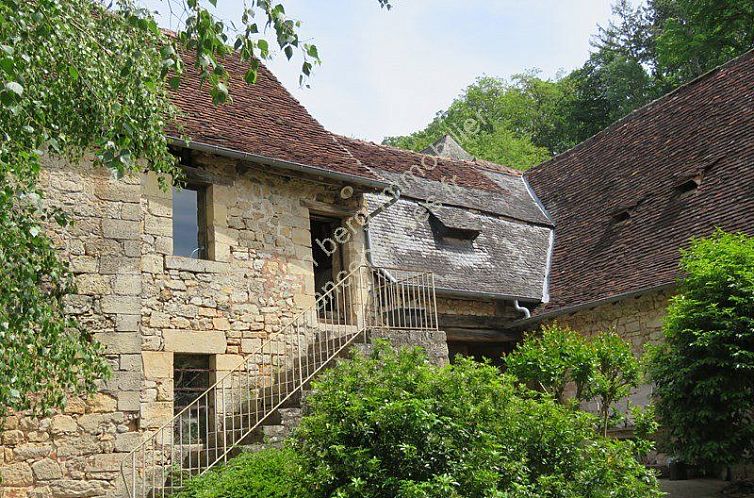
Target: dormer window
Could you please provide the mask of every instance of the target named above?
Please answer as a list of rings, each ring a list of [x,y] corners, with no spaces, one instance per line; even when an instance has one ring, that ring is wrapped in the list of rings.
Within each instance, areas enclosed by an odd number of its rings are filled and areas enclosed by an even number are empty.
[[[612,223],[617,226],[627,222],[635,215],[637,210],[643,203],[648,196],[644,195],[634,202],[628,202],[618,206],[611,214]]]
[[[613,221],[616,223],[622,223],[627,221],[631,218],[631,214],[630,210],[624,209],[626,210],[621,210],[613,214]]]
[[[474,240],[481,234],[482,225],[477,216],[465,210],[442,207],[434,207],[428,210],[430,214],[429,222],[436,240],[443,245],[450,247],[473,249]]]

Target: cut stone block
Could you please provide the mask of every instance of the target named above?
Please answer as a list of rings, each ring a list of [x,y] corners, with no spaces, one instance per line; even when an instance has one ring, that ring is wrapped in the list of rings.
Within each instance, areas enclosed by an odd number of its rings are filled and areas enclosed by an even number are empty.
[[[181,353],[212,354],[221,354],[226,352],[227,346],[227,341],[225,333],[221,331],[199,331],[177,330],[164,330],[163,335],[166,351]]]
[[[173,354],[170,352],[157,352],[145,351],[141,353],[145,378],[152,380],[157,379],[172,378],[173,374]]]

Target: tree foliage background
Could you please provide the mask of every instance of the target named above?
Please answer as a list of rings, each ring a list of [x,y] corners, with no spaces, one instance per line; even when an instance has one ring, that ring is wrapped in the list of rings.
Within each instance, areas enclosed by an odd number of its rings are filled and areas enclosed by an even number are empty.
[[[465,89],[447,110],[441,111],[427,127],[409,135],[385,138],[385,144],[413,150],[422,150],[446,133],[450,133],[472,154],[479,158],[521,169],[526,169],[587,139],[637,108],[754,47],[754,0],[649,0],[646,5],[634,6],[627,0],[617,0],[613,7],[613,20],[606,26],[599,27],[592,40],[593,51],[582,67],[552,79],[542,79],[535,70],[506,78],[482,77]],[[479,132],[461,133],[468,118],[477,119]]]

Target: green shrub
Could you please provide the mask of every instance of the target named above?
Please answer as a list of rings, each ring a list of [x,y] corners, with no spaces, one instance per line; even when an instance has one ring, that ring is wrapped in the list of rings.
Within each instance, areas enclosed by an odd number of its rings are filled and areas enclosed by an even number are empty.
[[[570,404],[597,399],[600,409],[600,430],[605,437],[612,420],[610,416],[614,403],[629,395],[632,388],[637,387],[640,380],[640,363],[631,350],[631,345],[612,331],[603,332],[590,339],[567,327],[556,324],[544,326],[540,332],[527,335],[512,353],[506,356],[505,361],[509,373],[521,382],[540,389],[562,404]],[[576,386],[573,400],[566,399],[566,387],[570,384]]]
[[[298,477],[300,470],[296,454],[290,450],[267,449],[256,453],[245,453],[229,461],[226,465],[211,470],[203,476],[190,479],[183,489],[176,494],[176,498],[310,498],[300,483]]]
[[[650,349],[649,373],[655,384],[656,408],[662,424],[669,431],[671,450],[686,462],[706,465],[734,463],[747,453],[754,451],[754,321],[754,237],[718,231],[709,238],[693,240],[689,249],[683,252],[680,267],[683,276],[679,283],[678,294],[671,300],[663,327],[665,342],[661,345]]]
[[[580,401],[584,399],[585,390],[592,377],[594,366],[594,356],[583,336],[572,329],[554,323],[543,327],[541,332],[528,334],[512,353],[506,356],[505,360],[507,371],[521,381],[544,391],[561,403],[565,402],[565,388],[572,382],[576,388],[575,398]]]
[[[308,399],[310,410],[297,432],[293,444],[302,465],[302,482],[315,497],[421,498],[436,497],[560,497],[659,497],[654,476],[634,459],[634,443],[604,439],[594,433],[595,418],[589,414],[572,410],[520,387],[494,367],[467,360],[442,368],[430,365],[421,351],[410,349],[395,351],[385,344],[378,344],[373,355],[343,362],[323,376]]]

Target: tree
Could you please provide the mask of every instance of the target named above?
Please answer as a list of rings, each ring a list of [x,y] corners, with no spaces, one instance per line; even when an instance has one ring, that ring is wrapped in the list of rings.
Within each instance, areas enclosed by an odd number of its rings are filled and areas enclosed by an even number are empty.
[[[678,283],[678,293],[671,300],[663,327],[665,342],[650,349],[649,373],[654,384],[657,412],[663,425],[669,432],[671,446],[676,455],[688,463],[709,465],[734,463],[745,454],[754,450],[754,303],[754,238],[741,234],[732,234],[718,231],[708,238],[694,239],[687,250],[683,251],[680,266],[682,276]]]
[[[579,69],[568,75],[566,79],[573,87],[573,97],[569,104],[566,114],[576,142],[580,142],[599,132],[637,108],[649,102],[656,96],[654,82],[641,63],[624,55],[601,49],[591,55],[589,60]]]
[[[656,52],[655,29],[657,18],[654,9],[649,6],[640,5],[635,8],[629,0],[617,0],[611,7],[613,18],[609,20],[607,26],[598,25],[597,32],[592,43],[598,52],[603,52],[621,56],[627,59],[634,61],[647,68],[656,76]]]
[[[452,134],[467,151],[478,158],[520,169],[526,169],[550,157],[551,153],[564,150],[573,145],[564,127],[564,115],[559,113],[563,108],[562,103],[568,99],[566,88],[554,82],[541,79],[533,72],[513,76],[509,81],[497,78],[483,77],[465,89],[446,111],[440,112],[434,120],[424,129],[407,136],[386,138],[383,143],[412,150],[422,150],[447,133]]]
[[[584,401],[594,372],[594,357],[584,336],[567,327],[562,327],[556,323],[542,327],[541,333],[529,334],[505,359],[507,371],[522,382],[542,390],[560,403],[566,403],[566,388],[572,383],[575,388],[574,398],[578,401]]]
[[[594,357],[594,369],[584,395],[585,399],[595,399],[599,400],[601,431],[606,438],[610,420],[610,411],[615,402],[628,396],[633,388],[638,386],[640,379],[640,363],[631,350],[631,345],[619,337],[615,332],[610,331],[597,335],[591,342],[591,347]]]
[[[655,37],[657,65],[660,72],[664,73],[675,84],[681,84],[737,56],[754,47],[754,3],[750,0],[653,0],[649,4],[654,14]]]
[[[540,333],[528,335],[516,349],[505,357],[507,371],[522,383],[538,388],[560,403],[569,405],[597,399],[599,403],[599,430],[605,437],[610,426],[611,411],[615,403],[629,395],[632,388],[637,387],[640,379],[640,363],[631,350],[631,346],[613,331],[602,332],[589,339],[568,327],[561,327],[556,323],[543,327]],[[567,399],[566,390],[571,384],[575,389],[572,399]]]
[[[106,375],[107,365],[96,344],[77,322],[65,314],[65,296],[75,289],[67,265],[59,259],[45,229],[68,224],[66,213],[47,205],[37,185],[41,154],[59,155],[75,161],[85,152],[93,153],[99,162],[121,174],[144,167],[162,174],[179,174],[163,133],[166,125],[175,124],[176,110],[168,99],[167,86],[177,86],[184,68],[177,47],[194,52],[197,70],[217,105],[230,99],[223,58],[235,50],[248,65],[245,81],[254,83],[259,61],[270,57],[272,43],[260,34],[260,21],[268,26],[275,44],[290,60],[298,48],[303,57],[301,76],[306,77],[319,60],[316,47],[301,42],[297,34],[298,23],[287,17],[282,4],[264,0],[246,2],[240,32],[231,43],[231,29],[197,0],[165,0],[168,8],[188,12],[182,30],[170,37],[160,30],[151,13],[129,0],[117,0],[114,5],[86,0],[0,0],[0,196],[0,342],[0,416],[8,409],[44,411],[64,405],[66,396],[92,390],[95,379]],[[389,0],[378,0],[383,7],[390,7]]]

